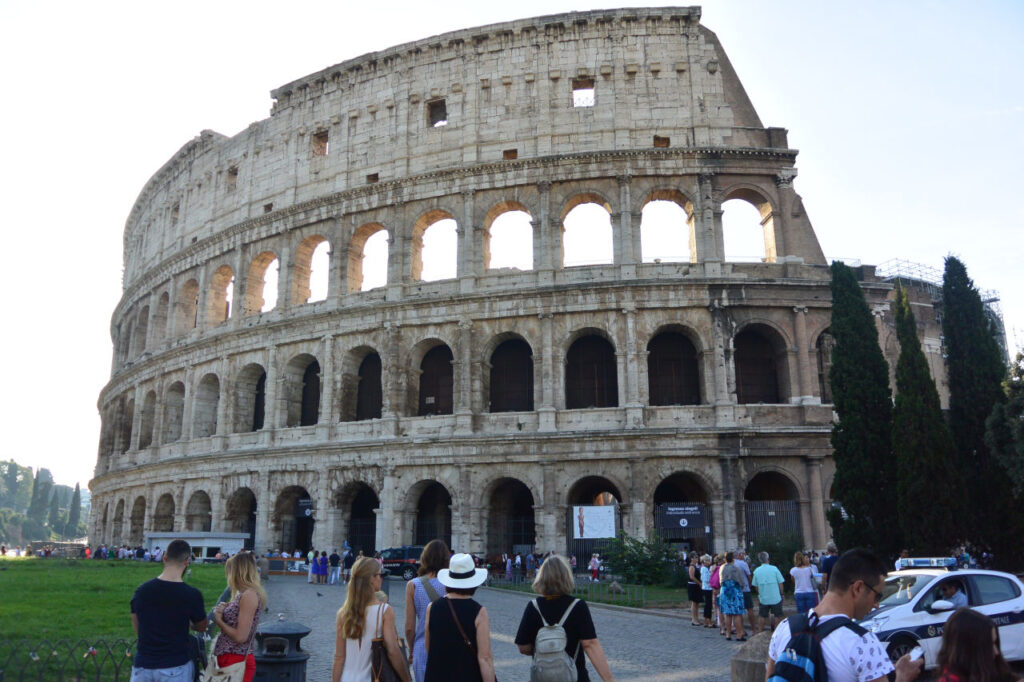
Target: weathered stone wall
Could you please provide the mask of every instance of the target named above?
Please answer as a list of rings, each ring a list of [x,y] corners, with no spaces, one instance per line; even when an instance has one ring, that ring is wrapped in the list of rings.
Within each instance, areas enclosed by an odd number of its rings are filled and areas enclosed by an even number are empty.
[[[794,185],[796,152],[787,148],[784,129],[763,128],[715,35],[700,25],[697,7],[586,12],[531,19],[446,34],[345,62],[276,89],[272,116],[231,138],[207,131],[176,154],[145,186],[125,226],[125,292],[112,318],[113,371],[98,403],[104,421],[93,492],[92,541],[133,542],[154,526],[154,509],[172,510],[173,530],[185,528],[187,507],[201,508],[215,531],[235,530],[234,494],[247,488],[256,500],[256,546],[280,546],[290,492],[302,488],[314,502],[316,547],[341,544],[357,486],[367,486],[377,497],[376,547],[410,543],[424,481],[439,481],[451,496],[452,542],[459,549],[485,552],[489,516],[508,479],[523,482],[532,495],[538,549],[564,549],[566,506],[582,502],[573,486],[599,475],[617,495],[625,529],[642,535],[652,527],[656,488],[667,476],[685,474],[709,508],[714,548],[745,542],[745,501],[777,498],[778,493],[750,484],[759,474],[784,483],[808,546],[823,547],[827,536],[824,514],[832,472],[829,439],[832,410],[822,404],[818,343],[830,322],[829,270]],[[651,406],[647,343],[664,331],[680,331],[697,349],[700,397],[696,405]],[[566,361],[571,343],[591,334],[615,347],[616,406],[566,410]],[[533,356],[533,410],[490,413],[489,368],[496,346],[510,337],[527,341]],[[607,265],[565,267],[561,220],[583,200],[604,205],[612,218],[614,259]],[[675,201],[687,211],[693,233],[688,262],[641,262],[641,209],[654,199]],[[777,404],[740,404],[733,340],[752,331],[771,346],[779,393]],[[532,220],[533,270],[488,269],[489,225],[504,210],[525,210]],[[722,203],[736,197],[759,207],[766,237],[763,263],[725,262]],[[453,414],[418,416],[419,377],[425,353],[442,344],[452,350]],[[430,282],[419,280],[423,229],[442,216],[458,223],[457,278]],[[382,358],[382,417],[350,420],[359,363],[373,351]],[[360,292],[362,245],[379,228],[388,231],[387,286]],[[295,425],[302,372],[315,359],[321,384],[315,425]],[[309,304],[309,251],[323,240],[331,246],[328,298]],[[281,261],[277,308],[260,313],[259,292],[267,253]],[[251,431],[252,381],[265,371],[265,425]],[[572,80],[593,81],[594,107],[573,107]],[[430,127],[429,106],[444,99],[448,125]],[[223,291],[233,276],[232,314],[224,320]]]

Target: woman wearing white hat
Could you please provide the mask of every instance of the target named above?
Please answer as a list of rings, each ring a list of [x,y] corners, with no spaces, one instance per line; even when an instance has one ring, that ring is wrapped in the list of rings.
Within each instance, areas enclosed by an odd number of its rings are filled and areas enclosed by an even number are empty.
[[[438,579],[447,590],[446,596],[431,603],[426,612],[425,643],[428,655],[425,682],[448,682],[455,679],[461,682],[496,682],[490,640],[489,619],[486,609],[471,597],[488,576],[486,570],[478,568],[469,554],[456,554],[450,558],[449,568],[438,571]]]

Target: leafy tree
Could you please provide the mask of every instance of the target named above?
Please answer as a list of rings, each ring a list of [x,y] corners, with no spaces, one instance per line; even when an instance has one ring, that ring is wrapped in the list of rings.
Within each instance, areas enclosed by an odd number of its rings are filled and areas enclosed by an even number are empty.
[[[81,493],[79,484],[76,483],[69,508],[68,513],[67,527],[65,534],[71,537],[79,537],[78,527],[80,522],[81,514]]]
[[[918,337],[916,321],[906,291],[900,287],[897,292],[896,307],[896,324],[900,353],[896,368],[896,395],[893,416],[892,449],[897,464],[898,516],[906,544],[916,553],[927,556],[944,556],[962,537],[960,530],[963,506],[960,484],[962,480],[954,466],[955,448],[942,413],[939,397]]]
[[[655,533],[645,539],[640,539],[627,535],[624,531],[620,531],[619,535],[606,546],[603,552],[605,559],[613,573],[620,576],[625,583],[646,585],[659,583],[663,580],[674,557],[671,547]]]
[[[1006,398],[1005,402],[996,403],[992,413],[986,423],[986,445],[1008,473],[1012,481],[1015,497],[1019,499],[1024,498],[1024,353],[1019,352],[1011,366],[1009,375],[1003,385]]]
[[[967,539],[973,544],[993,551],[1000,565],[1014,564],[1022,549],[1018,534],[1021,524],[1016,514],[1007,514],[1012,508],[1012,485],[1000,463],[992,456],[985,442],[985,425],[995,406],[1006,401],[1001,385],[1006,371],[1001,351],[992,333],[980,296],[963,263],[954,257],[946,257],[943,283],[943,330],[947,353],[947,366],[950,390],[950,426],[957,449],[957,466],[967,493],[970,514],[965,514]]]
[[[883,555],[896,553],[900,544],[900,531],[896,523],[897,501],[895,467],[891,454],[892,407],[888,368],[880,347],[875,322],[853,271],[843,263],[833,262],[832,267],[832,313],[831,332],[835,341],[830,379],[838,421],[834,424],[831,438],[836,469],[834,481],[835,499],[840,501],[848,517],[844,519],[838,509],[828,512],[834,536],[841,547],[871,546]]]
[[[13,459],[6,462],[0,462],[0,477],[4,481],[2,486],[3,491],[0,495],[0,507],[5,507],[21,513],[26,511],[30,502],[33,485],[32,470],[19,465]]]

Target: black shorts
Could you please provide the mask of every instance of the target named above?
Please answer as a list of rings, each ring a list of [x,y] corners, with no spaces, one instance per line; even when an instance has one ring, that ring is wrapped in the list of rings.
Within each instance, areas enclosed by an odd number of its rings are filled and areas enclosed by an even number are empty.
[[[780,601],[779,603],[771,605],[761,603],[759,606],[759,616],[762,618],[767,618],[769,613],[771,613],[778,618],[783,618],[783,611],[782,602]]]
[[[745,608],[748,612],[752,610],[753,606],[753,600],[751,592],[744,592],[743,595]]]

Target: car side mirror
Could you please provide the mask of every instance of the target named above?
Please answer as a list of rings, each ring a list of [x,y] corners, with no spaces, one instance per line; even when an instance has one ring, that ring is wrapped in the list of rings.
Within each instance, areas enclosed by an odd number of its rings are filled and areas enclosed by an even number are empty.
[[[954,610],[955,606],[951,601],[942,599],[934,601],[928,609],[929,613],[934,613],[945,612]]]

